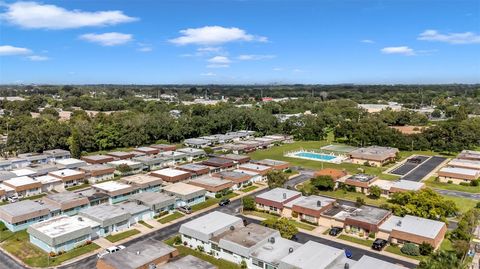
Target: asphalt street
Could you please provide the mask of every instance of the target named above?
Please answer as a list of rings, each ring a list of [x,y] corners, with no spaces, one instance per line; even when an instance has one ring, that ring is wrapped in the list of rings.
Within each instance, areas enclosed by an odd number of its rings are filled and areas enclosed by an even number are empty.
[[[443,195],[447,195],[456,197],[465,198],[476,200],[480,200],[480,194],[476,193],[470,193],[457,191],[451,190],[435,189],[436,192],[441,194]]]

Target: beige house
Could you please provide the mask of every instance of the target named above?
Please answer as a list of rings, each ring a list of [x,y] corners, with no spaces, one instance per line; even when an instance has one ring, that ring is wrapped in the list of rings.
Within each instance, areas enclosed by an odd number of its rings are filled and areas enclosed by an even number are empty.
[[[388,163],[396,160],[397,155],[400,151],[396,148],[375,146],[369,146],[371,147],[360,148],[352,151],[348,154],[352,163],[364,165],[367,164],[373,166],[380,167]]]

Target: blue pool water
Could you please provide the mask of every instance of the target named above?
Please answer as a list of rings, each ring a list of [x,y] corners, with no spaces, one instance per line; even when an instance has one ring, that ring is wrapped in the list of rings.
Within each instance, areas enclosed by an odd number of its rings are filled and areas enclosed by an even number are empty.
[[[336,158],[335,156],[331,155],[317,153],[303,152],[298,152],[300,153],[296,153],[295,156],[309,158],[316,159],[324,161],[329,161]]]

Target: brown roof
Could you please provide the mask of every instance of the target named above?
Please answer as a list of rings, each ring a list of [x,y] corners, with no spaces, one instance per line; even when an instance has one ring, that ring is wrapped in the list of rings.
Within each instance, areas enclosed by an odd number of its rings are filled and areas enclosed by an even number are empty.
[[[314,177],[323,176],[331,176],[334,181],[339,179],[347,175],[347,174],[345,171],[337,169],[330,168],[327,168],[316,171],[314,174]]]

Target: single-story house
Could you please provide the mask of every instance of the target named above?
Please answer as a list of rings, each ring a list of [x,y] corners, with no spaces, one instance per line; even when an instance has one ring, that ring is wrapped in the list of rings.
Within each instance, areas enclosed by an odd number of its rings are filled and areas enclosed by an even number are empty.
[[[182,182],[178,182],[164,187],[163,190],[166,193],[172,195],[176,197],[176,207],[183,206],[187,205],[188,206],[192,206],[201,203],[205,201],[205,197],[206,191],[205,189],[200,187],[188,184]]]
[[[352,163],[359,164],[363,165],[368,163],[371,166],[375,166],[380,167],[390,162],[394,162],[399,152],[397,148],[386,147],[374,146],[369,147],[361,148],[354,150],[349,153],[349,157]]]
[[[114,177],[115,168],[105,165],[99,164],[95,164],[93,165],[89,165],[81,167],[79,170],[85,172],[86,179],[92,184],[108,180],[112,180]]]
[[[229,180],[222,179],[217,177],[213,177],[208,175],[203,175],[205,176],[198,177],[194,179],[189,181],[188,184],[196,186],[203,188],[207,191],[206,196],[215,198],[215,196],[218,192],[220,194],[230,189],[235,183]]]
[[[182,170],[171,168],[167,168],[165,169],[157,170],[150,173],[150,175],[159,178],[167,182],[171,182],[173,183],[183,181],[188,179],[191,177],[191,173]]]
[[[89,156],[85,156],[81,157],[81,159],[90,164],[104,164],[115,160],[114,157],[107,155],[91,155]]]
[[[256,208],[260,210],[266,211],[280,215],[282,215],[283,210],[286,204],[301,197],[302,196],[300,192],[292,190],[281,188],[276,188],[267,192],[260,194],[255,197]]]

